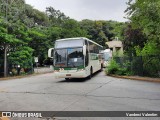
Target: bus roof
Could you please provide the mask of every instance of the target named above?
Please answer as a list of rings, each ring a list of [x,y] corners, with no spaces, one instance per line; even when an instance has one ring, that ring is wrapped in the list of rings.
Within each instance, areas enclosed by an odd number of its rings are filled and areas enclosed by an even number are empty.
[[[111,52],[111,50],[109,49],[105,49],[104,52]]]
[[[83,39],[91,42],[101,47],[104,47],[95,42],[87,38],[83,37],[74,37],[76,38],[71,38],[59,39],[55,41],[63,41],[72,40],[76,40]]]

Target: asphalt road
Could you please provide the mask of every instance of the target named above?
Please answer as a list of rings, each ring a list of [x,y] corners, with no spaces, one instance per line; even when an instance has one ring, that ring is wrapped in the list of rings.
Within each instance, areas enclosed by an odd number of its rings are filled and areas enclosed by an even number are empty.
[[[158,83],[149,82],[132,80],[122,79],[105,76],[104,72],[97,73],[91,80],[85,79],[75,79],[67,81],[63,79],[55,79],[53,73],[49,73],[17,79],[0,81],[0,111],[160,111],[160,84]]]

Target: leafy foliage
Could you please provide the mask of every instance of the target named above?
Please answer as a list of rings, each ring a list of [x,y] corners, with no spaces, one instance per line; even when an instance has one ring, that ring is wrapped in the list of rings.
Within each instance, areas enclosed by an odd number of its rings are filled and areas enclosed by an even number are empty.
[[[118,70],[120,67],[118,63],[117,64],[115,60],[111,60],[108,67],[107,67],[105,71],[107,75],[108,74],[115,74]]]
[[[139,46],[137,47],[142,49],[144,46],[147,40],[147,39],[143,33],[142,34],[142,30],[138,29],[133,29],[132,25],[130,24],[129,24],[124,32],[124,39],[123,41],[124,49],[126,53],[127,54],[131,56],[132,55],[136,56],[136,53],[135,46]]]
[[[130,32],[131,30],[133,34],[135,30],[139,30],[140,34],[135,34],[134,33],[132,37],[129,33],[126,34],[130,36],[125,40],[127,46],[127,42],[128,42],[132,41],[133,43],[131,47],[132,51],[135,51],[135,55],[139,56],[143,56],[143,64],[144,72],[148,73],[148,75],[153,76],[155,76],[155,74],[158,74],[160,70],[159,67],[159,58],[157,58],[159,56],[160,52],[160,31],[159,27],[160,21],[159,22],[160,16],[160,1],[158,0],[150,1],[152,0],[140,0],[132,1],[134,0],[129,0],[128,5],[128,7],[126,11],[131,22]],[[157,57],[153,57],[156,56],[158,56]],[[138,40],[137,42],[135,41]],[[150,72],[145,72],[148,71]],[[157,67],[158,65],[158,69]]]
[[[109,64],[109,65],[106,69],[106,71],[105,69],[106,74],[111,74],[124,75],[131,75],[131,72],[128,68],[130,67],[130,63],[129,62],[123,63],[122,67],[120,64],[119,64],[113,59],[112,59]]]
[[[151,1],[149,0],[136,0],[135,2],[131,2],[133,1],[131,0],[128,3],[128,7],[126,11],[127,12],[129,16],[128,16],[131,21],[132,21],[131,23],[135,30],[136,29],[140,29],[145,36],[147,40],[144,49],[150,44],[151,45],[153,45],[153,41],[155,46],[156,44],[155,51],[157,51],[153,53],[159,54],[160,52],[159,47],[160,49],[160,31],[159,27],[160,21],[159,22],[160,16],[160,1],[158,0]]]
[[[98,21],[86,20],[88,19],[80,21],[80,25],[82,29],[86,30],[89,36],[88,37],[98,43],[104,46],[104,47],[106,46],[106,42],[109,41],[113,40],[115,36],[116,37],[119,37],[120,39],[124,37],[122,37],[123,29],[125,25],[124,23],[120,23],[115,21],[104,21],[100,20]]]
[[[17,47],[16,50],[15,50],[12,52],[10,52],[9,57],[9,63],[12,63],[14,65],[19,65],[23,68],[28,68],[29,67],[30,69],[32,62],[32,54],[31,54],[33,51],[34,50],[29,47],[22,46],[24,47]]]

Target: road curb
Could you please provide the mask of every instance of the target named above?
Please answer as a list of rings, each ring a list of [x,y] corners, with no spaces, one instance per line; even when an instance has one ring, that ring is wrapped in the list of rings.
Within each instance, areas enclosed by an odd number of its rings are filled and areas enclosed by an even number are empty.
[[[145,81],[152,82],[156,82],[160,83],[160,78],[155,78],[145,77],[131,76],[124,76],[114,75],[110,75],[108,76],[119,78],[127,79],[134,80]]]

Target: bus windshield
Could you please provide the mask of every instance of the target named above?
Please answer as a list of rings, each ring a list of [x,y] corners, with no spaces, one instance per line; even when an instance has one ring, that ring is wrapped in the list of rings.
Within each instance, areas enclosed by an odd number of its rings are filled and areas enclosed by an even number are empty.
[[[110,54],[108,53],[104,53],[104,59],[105,61],[109,61],[110,59]]]
[[[84,61],[83,50],[82,48],[67,48],[63,49],[59,49],[55,50],[55,67],[75,67],[82,66],[84,65]]]

